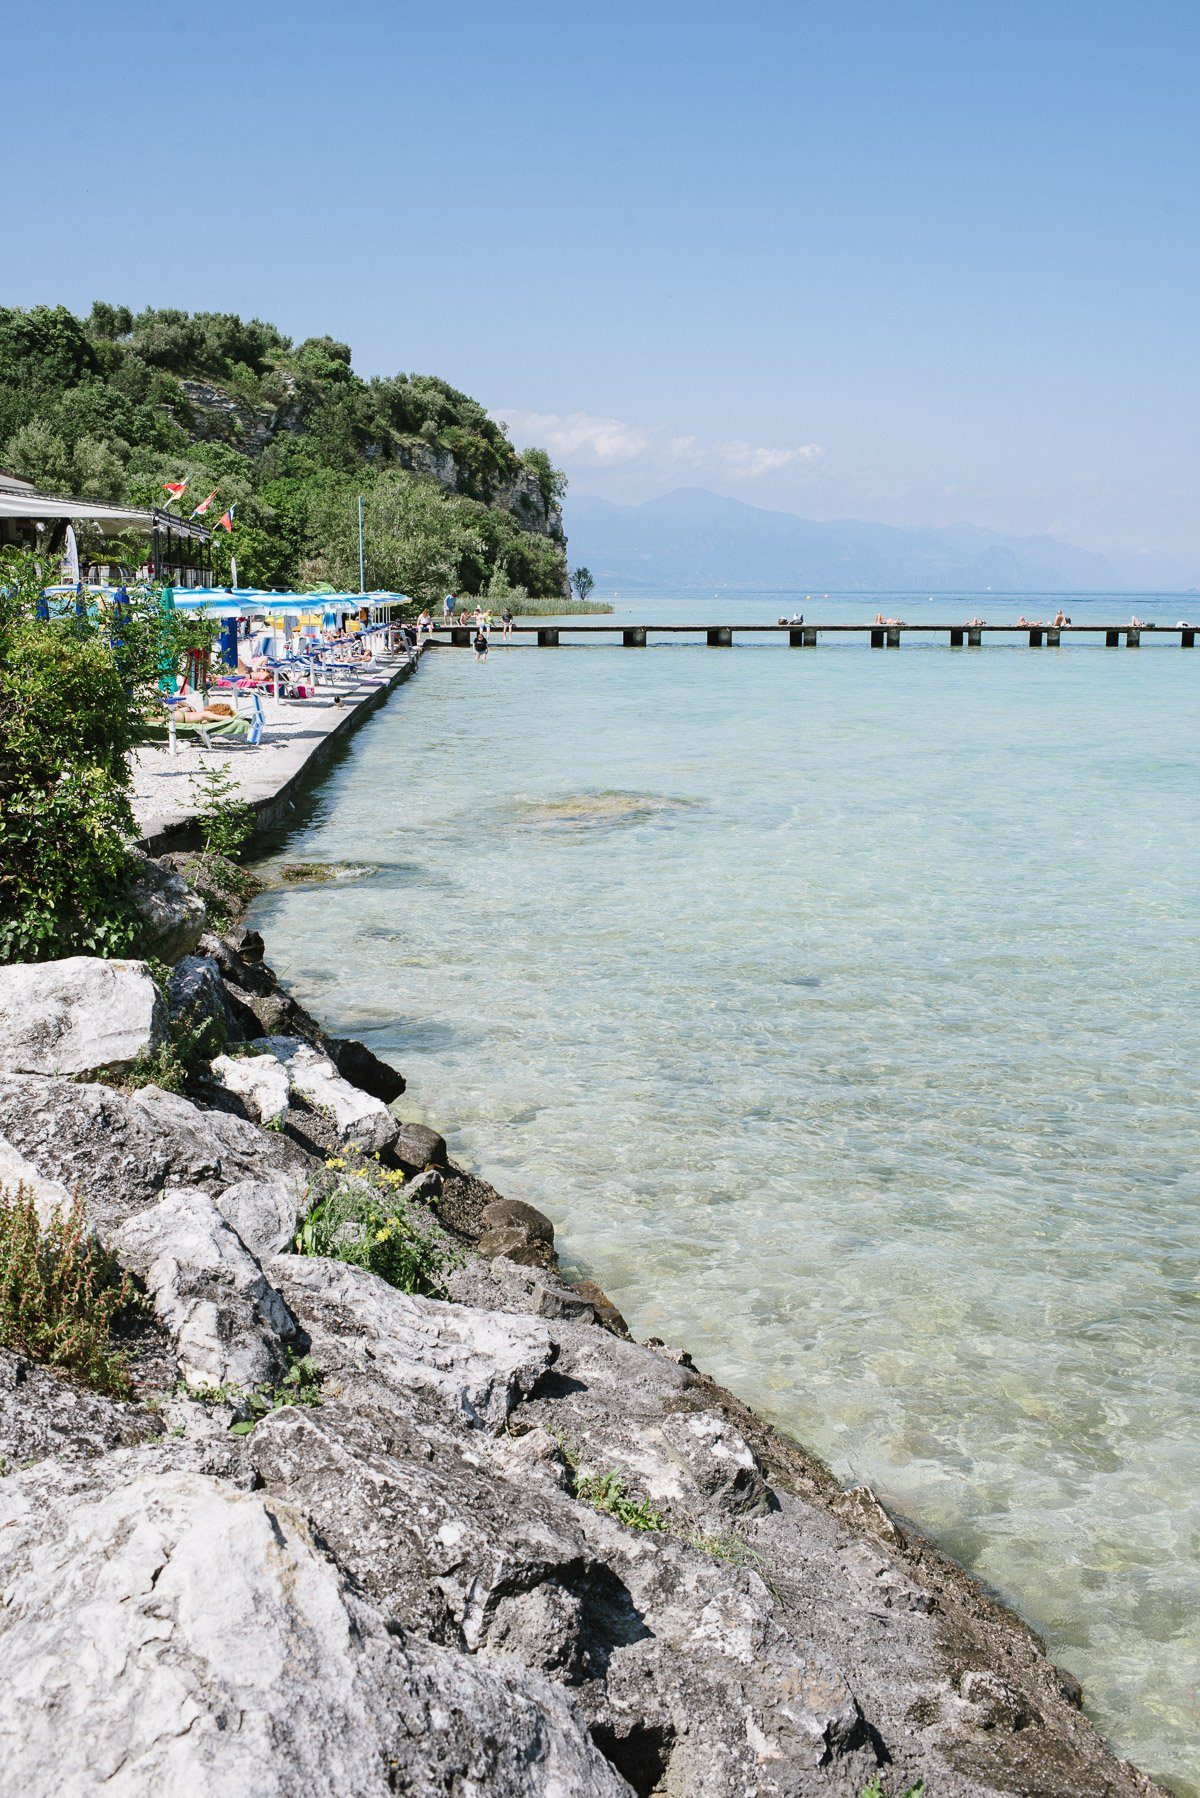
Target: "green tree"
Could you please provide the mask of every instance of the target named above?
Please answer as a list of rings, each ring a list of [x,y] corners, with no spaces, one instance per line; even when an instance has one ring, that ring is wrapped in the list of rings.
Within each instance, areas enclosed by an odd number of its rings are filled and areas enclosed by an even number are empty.
[[[401,591],[426,604],[454,586],[462,557],[480,546],[459,508],[432,484],[391,469],[364,486],[364,537],[367,588]],[[357,496],[354,489],[344,485],[327,492],[316,502],[312,522],[327,576],[334,585],[353,592],[358,586]]]
[[[580,602],[586,601],[594,586],[594,578],[586,566],[579,566],[571,573],[570,582]]]
[[[567,479],[564,472],[553,467],[547,451],[537,448],[529,448],[522,453],[521,462],[535,475],[547,513],[559,504],[567,489]]]
[[[8,553],[0,559],[0,849],[0,960],[43,960],[79,953],[121,955],[133,947],[138,922],[130,900],[130,845],[136,834],[130,804],[127,753],[156,705],[156,685],[162,663],[173,664],[185,648],[203,645],[210,628],[184,614],[163,617],[156,591],[139,592],[119,614],[91,608],[78,617],[69,602],[53,618],[40,617],[44,571],[35,556]]]

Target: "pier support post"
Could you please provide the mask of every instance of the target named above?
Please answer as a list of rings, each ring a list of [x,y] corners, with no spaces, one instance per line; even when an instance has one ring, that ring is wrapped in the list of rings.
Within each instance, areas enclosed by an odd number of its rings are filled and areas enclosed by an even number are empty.
[[[883,649],[885,641],[885,634],[882,628],[872,628],[870,637],[871,647],[875,649]]]
[[[804,633],[798,628],[793,628],[789,630],[789,647],[794,648],[799,648],[804,646]]]
[[[1042,647],[1044,638],[1042,629],[1038,628],[1032,628],[1029,632],[1029,647]]]
[[[1055,647],[1060,647],[1061,641],[1061,627],[1048,627],[1046,635],[1046,639],[1048,646]]]
[[[712,627],[707,630],[707,645],[715,647],[732,647],[732,627]]]
[[[537,641],[539,646],[557,646],[559,642],[559,630],[555,627],[539,627],[537,631]]]
[[[980,628],[969,628],[967,637],[968,647],[975,648],[981,648],[982,644],[982,633]]]
[[[1181,631],[1181,647],[1185,649],[1192,649],[1195,645],[1195,629],[1189,628]]]
[[[623,645],[627,647],[645,647],[647,642],[646,629],[638,627],[623,629]]]
[[[900,631],[899,627],[893,626],[887,628],[886,639],[888,648],[898,649],[900,646]]]
[[[469,628],[452,627],[451,632],[451,646],[467,647],[470,645],[472,633]]]
[[[807,647],[815,647],[817,642],[817,632],[815,627],[804,627],[803,632],[803,645]]]
[[[1120,632],[1114,629],[1106,630],[1105,647],[1119,647]]]
[[[964,630],[960,627],[951,628],[950,635],[950,646],[953,648],[961,648],[964,643]]]
[[[1126,637],[1126,646],[1131,648],[1140,646],[1140,630],[1135,629],[1127,630]]]

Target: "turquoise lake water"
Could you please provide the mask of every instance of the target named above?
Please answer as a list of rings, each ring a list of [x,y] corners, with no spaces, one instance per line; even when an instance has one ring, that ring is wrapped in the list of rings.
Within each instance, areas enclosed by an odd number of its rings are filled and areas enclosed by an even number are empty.
[[[867,1481],[1015,1604],[1084,1684],[1089,1709],[1122,1752],[1184,1792],[1200,1789],[1200,1350],[1197,1081],[1200,1064],[1200,654],[1147,636],[1137,652],[1073,640],[1058,652],[992,639],[977,653],[926,640],[876,653],[859,638],[792,652],[774,639],[743,647],[499,649],[480,667],[463,651],[438,650],[358,734],[286,845],[287,857],[366,864],[363,878],[269,893],[255,909],[273,964],[329,1026],[360,1035],[407,1075],[406,1112],[445,1129],[454,1156],[554,1217],[564,1259],[602,1282],[639,1334],[666,1337],[828,1459],[840,1477]],[[1053,616],[1053,600],[808,600],[814,619]],[[771,620],[801,602],[774,597],[619,602],[629,619]],[[1200,620],[1200,600],[1132,601],[1142,618]],[[1129,598],[1069,602],[1075,620],[1127,621]]]

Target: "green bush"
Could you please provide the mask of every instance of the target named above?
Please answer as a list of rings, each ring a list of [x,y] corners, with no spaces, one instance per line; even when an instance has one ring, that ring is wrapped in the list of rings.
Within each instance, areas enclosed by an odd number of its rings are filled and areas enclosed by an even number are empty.
[[[666,1517],[646,1499],[636,1499],[627,1494],[620,1474],[614,1470],[604,1474],[574,1476],[574,1497],[611,1516],[626,1527],[643,1532],[666,1532],[669,1527]]]
[[[110,1340],[114,1322],[141,1301],[129,1276],[121,1274],[112,1256],[89,1234],[84,1206],[77,1196],[66,1216],[57,1215],[45,1227],[40,1223],[34,1196],[23,1184],[13,1191],[0,1185],[0,1344],[68,1374],[94,1390],[116,1397],[126,1396],[131,1388],[127,1360]]]
[[[230,764],[214,764],[208,763],[191,776],[197,823],[202,834],[204,858],[214,855],[235,863],[255,829],[255,817],[252,807],[237,798],[239,784],[231,773]]]
[[[119,1073],[100,1072],[95,1078],[120,1090],[132,1091],[151,1084],[165,1091],[181,1095],[192,1092],[200,1080],[210,1073],[210,1062],[228,1047],[225,1031],[213,1018],[187,1011],[171,1021],[168,1040],[156,1051],[140,1055],[129,1068]]]
[[[323,1375],[310,1355],[296,1357],[291,1350],[285,1350],[287,1357],[287,1371],[277,1386],[259,1388],[247,1394],[244,1401],[247,1416],[231,1425],[230,1434],[248,1435],[264,1417],[274,1411],[296,1407],[317,1407],[323,1404],[320,1387]]]
[[[139,923],[130,899],[130,846],[137,834],[130,804],[127,754],[157,703],[160,672],[175,667],[183,650],[203,645],[212,628],[178,614],[166,617],[151,589],[134,595],[121,617],[91,607],[78,617],[72,608],[49,619],[38,616],[45,574],[32,554],[0,554],[0,919],[0,960],[46,960],[79,953],[116,956],[130,952]]]
[[[404,1175],[397,1170],[383,1170],[378,1164],[356,1153],[328,1159],[325,1173],[294,1240],[297,1253],[332,1257],[368,1269],[402,1292],[439,1297],[444,1294],[444,1277],[454,1263],[454,1258],[417,1219],[414,1208],[402,1198]]]

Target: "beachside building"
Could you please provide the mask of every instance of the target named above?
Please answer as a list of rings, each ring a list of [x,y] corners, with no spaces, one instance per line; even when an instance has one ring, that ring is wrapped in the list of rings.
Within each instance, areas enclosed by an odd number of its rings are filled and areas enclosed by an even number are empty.
[[[40,493],[32,483],[0,468],[0,546],[41,547],[50,557],[64,552],[68,526],[87,551],[80,554],[79,576],[89,582],[104,584],[132,578],[149,578],[183,588],[212,586],[211,530],[194,520],[182,518],[159,508],[137,509],[100,501]],[[105,539],[126,539],[126,545],[113,544],[113,560],[104,558]],[[136,544],[136,550],[129,550],[128,540]]]

